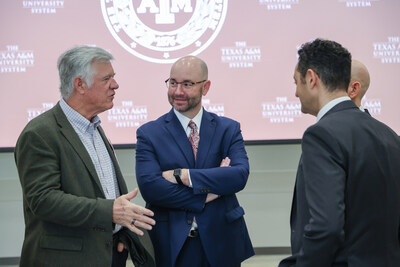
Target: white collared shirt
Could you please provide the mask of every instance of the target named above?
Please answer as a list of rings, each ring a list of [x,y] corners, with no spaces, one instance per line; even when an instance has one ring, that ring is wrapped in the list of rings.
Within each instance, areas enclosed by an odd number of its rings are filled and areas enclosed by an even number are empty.
[[[192,121],[196,124],[196,127],[199,134],[200,136],[200,129],[203,112],[203,108],[200,109],[200,110],[193,119],[191,119],[182,114],[174,108],[173,110],[174,112],[181,124],[186,133],[187,137],[189,138],[191,132],[191,128],[189,126],[189,122]],[[189,187],[193,187],[190,175],[190,171],[188,170],[189,181],[190,183]]]
[[[350,97],[346,96],[343,96],[330,101],[318,112],[317,117],[317,122],[331,109],[338,104],[345,101],[350,100],[351,100]]]
[[[187,137],[189,138],[191,132],[191,128],[189,126],[189,122],[192,120],[196,125],[197,130],[200,135],[200,129],[203,112],[203,108],[201,108],[199,112],[197,114],[193,119],[191,119],[182,114],[174,108],[173,110],[174,112],[181,124],[186,133]]]

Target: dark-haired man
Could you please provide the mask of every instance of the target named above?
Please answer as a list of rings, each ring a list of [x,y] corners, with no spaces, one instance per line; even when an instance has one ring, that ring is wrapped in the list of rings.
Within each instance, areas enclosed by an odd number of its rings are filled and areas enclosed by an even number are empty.
[[[298,52],[299,57],[294,76],[296,87],[296,96],[300,98],[303,113],[307,113],[317,117],[317,122],[305,131],[302,141],[302,154],[298,168],[291,217],[291,239],[292,255],[281,262],[280,267],[294,266],[299,267],[337,267],[341,266],[372,267],[380,266],[391,267],[399,266],[400,260],[400,140],[397,134],[388,127],[360,110],[347,95],[347,89],[350,81],[351,55],[344,47],[333,41],[317,39],[312,42],[304,44]]]

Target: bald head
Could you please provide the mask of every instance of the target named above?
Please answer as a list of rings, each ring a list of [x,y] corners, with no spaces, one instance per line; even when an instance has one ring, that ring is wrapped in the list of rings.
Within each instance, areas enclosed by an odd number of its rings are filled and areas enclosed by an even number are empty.
[[[205,62],[199,58],[194,56],[186,56],[179,59],[172,65],[171,70],[171,74],[177,69],[185,69],[189,72],[192,72],[192,76],[194,71],[196,75],[199,75],[200,80],[207,80],[208,78],[208,70],[207,66]]]
[[[194,56],[186,56],[181,58],[174,63],[171,68],[168,89],[168,100],[175,110],[187,117],[191,119],[195,117],[201,109],[202,105],[202,97],[206,95],[209,90],[211,82],[208,78],[208,71],[207,66],[203,60]]]
[[[359,61],[357,60],[352,60],[351,69],[351,80],[348,89],[348,95],[359,108],[361,105],[361,101],[366,92],[369,87],[370,83],[370,76],[368,71],[365,65]]]

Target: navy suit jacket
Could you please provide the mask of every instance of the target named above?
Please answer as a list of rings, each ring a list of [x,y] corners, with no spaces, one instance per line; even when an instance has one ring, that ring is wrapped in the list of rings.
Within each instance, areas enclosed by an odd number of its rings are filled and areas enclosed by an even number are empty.
[[[397,134],[388,127],[360,110],[350,101],[345,101],[336,105],[315,124],[307,129],[302,140],[302,154],[298,169],[292,207],[291,221],[292,237],[291,235],[292,256],[282,261],[279,266],[314,267],[342,266],[363,267],[400,267],[400,140]]]
[[[156,255],[157,266],[173,266],[190,230],[194,215],[198,225],[202,243],[209,262],[212,266],[234,266],[254,254],[252,246],[243,216],[245,210],[240,206],[235,194],[245,187],[249,173],[249,166],[239,123],[230,119],[204,111],[201,124],[199,146],[195,162],[190,142],[179,120],[172,110],[158,119],[144,125],[137,130],[136,165],[136,175],[141,194],[147,203],[147,207],[154,211],[156,224],[150,234]],[[163,171],[170,170],[177,168],[189,168],[193,188],[169,182],[161,176]],[[208,193],[212,193],[222,196],[206,205],[205,200]],[[231,167],[219,167],[221,160],[228,156],[231,160]]]

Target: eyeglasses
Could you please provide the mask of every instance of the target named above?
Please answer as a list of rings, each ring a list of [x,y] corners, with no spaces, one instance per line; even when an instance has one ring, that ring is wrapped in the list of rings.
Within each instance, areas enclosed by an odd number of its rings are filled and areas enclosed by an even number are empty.
[[[188,81],[178,82],[170,78],[169,77],[166,81],[165,79],[165,83],[168,89],[177,89],[179,84],[181,84],[181,85],[184,90],[190,90],[197,84],[202,83],[208,80],[197,81],[199,82],[194,82]]]

